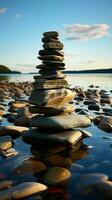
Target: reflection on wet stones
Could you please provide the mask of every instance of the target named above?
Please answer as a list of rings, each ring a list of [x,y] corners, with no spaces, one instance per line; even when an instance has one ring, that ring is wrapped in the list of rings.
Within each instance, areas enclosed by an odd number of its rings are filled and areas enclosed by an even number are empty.
[[[36,160],[36,159],[32,157],[30,158],[29,158],[25,160],[24,159],[22,163],[22,160],[21,163],[20,163],[12,170],[11,174],[17,176],[17,175],[21,175],[37,173],[44,171],[47,169],[46,165],[40,161]]]
[[[51,185],[62,185],[66,183],[67,183],[67,182],[69,179],[71,175],[71,174],[67,169],[60,167],[52,167],[50,168],[49,168],[47,172],[45,174],[43,178],[43,182],[46,184]]]

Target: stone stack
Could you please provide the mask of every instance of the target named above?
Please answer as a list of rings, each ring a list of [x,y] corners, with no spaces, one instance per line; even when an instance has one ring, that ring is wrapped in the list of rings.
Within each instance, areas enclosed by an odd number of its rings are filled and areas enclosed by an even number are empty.
[[[82,117],[71,114],[74,110],[74,106],[70,103],[74,98],[74,93],[68,88],[68,83],[65,78],[61,71],[65,69],[65,65],[63,62],[64,58],[64,54],[62,50],[64,45],[58,40],[58,33],[54,31],[51,32],[44,32],[42,40],[44,49],[39,51],[39,59],[42,60],[42,64],[38,65],[36,69],[39,69],[39,75],[33,77],[35,80],[33,84],[33,90],[29,99],[32,106],[30,106],[29,111],[36,114],[31,118],[30,123],[31,128],[30,131],[26,131],[23,136],[23,140],[27,143],[34,144],[41,144],[52,145],[56,144],[73,145],[77,143],[82,137],[82,131],[72,129],[75,127],[86,126],[90,123],[90,119],[83,116]]]

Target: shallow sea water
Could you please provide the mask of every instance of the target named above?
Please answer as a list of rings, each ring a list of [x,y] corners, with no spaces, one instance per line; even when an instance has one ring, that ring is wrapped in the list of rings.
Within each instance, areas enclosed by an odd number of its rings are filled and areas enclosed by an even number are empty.
[[[76,186],[80,178],[83,174],[92,173],[101,173],[105,174],[110,178],[108,179],[112,180],[112,133],[107,133],[103,131],[98,128],[93,123],[92,126],[82,129],[89,131],[92,135],[92,137],[84,139],[83,140],[83,144],[91,146],[93,148],[87,149],[80,149],[75,153],[74,154],[74,163],[82,165],[84,168],[84,170],[74,170],[72,165],[69,169],[71,171],[72,175],[68,183],[65,187],[61,188],[54,188],[54,194],[53,192],[54,198],[53,196],[49,198],[44,198],[47,200],[55,200],[59,199],[68,200],[88,200],[86,199],[97,200],[101,198],[95,196],[95,194],[93,194],[93,196],[86,195],[88,196],[82,196],[78,194],[77,195],[77,191]],[[40,180],[40,178],[38,174],[34,174],[19,176],[14,176],[10,173],[15,165],[23,159],[32,156],[31,152],[30,151],[30,145],[25,144],[21,139],[21,137],[14,140],[14,144],[13,147],[20,153],[16,156],[7,158],[7,159],[0,157],[0,180],[8,179],[9,180],[14,180],[15,182],[36,181]],[[89,75],[91,74],[85,75],[77,75],[69,74],[67,78],[68,81],[72,88],[77,85],[79,85],[87,89],[89,85],[94,84],[92,85],[100,86],[100,89],[105,89],[108,91],[112,90],[111,89],[111,85],[112,75]],[[5,80],[22,82],[23,81],[32,81],[33,79],[32,80],[33,75],[31,74],[29,75],[21,75],[13,76],[13,75],[7,78],[5,78]],[[12,123],[8,123],[5,117],[1,125],[5,125],[10,124]],[[86,108],[86,106],[82,105],[82,108]],[[76,106],[75,101],[74,102],[74,106]],[[94,111],[92,115],[95,115]],[[3,81],[3,77],[2,75],[2,79]],[[57,193],[55,192],[58,191]],[[29,199],[31,198],[26,198]]]

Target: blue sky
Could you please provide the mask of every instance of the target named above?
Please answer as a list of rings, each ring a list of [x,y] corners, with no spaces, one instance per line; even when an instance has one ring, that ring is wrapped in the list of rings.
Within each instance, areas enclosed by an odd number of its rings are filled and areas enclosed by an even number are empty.
[[[85,69],[104,68],[108,68],[112,67],[112,4],[112,0],[55,0],[57,1],[49,0],[45,1],[39,0],[0,0],[0,63],[8,66],[14,70],[18,70],[23,72],[36,71],[35,66],[41,62],[37,58],[39,49],[42,49],[42,44],[41,40],[43,32],[53,30],[57,30],[60,34],[60,40],[64,43],[64,47],[66,68],[69,70],[80,70]]]

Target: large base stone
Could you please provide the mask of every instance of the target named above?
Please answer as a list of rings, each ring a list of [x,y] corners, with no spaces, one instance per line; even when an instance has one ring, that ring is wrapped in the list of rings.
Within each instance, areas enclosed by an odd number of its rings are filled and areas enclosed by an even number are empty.
[[[75,144],[82,138],[82,134],[81,132],[77,130],[73,130],[61,132],[55,133],[50,134],[50,131],[46,131],[38,129],[31,129],[28,131],[24,131],[22,137],[23,137],[23,141],[26,143],[31,144],[43,144],[52,146],[56,144],[70,145],[74,145]]]
[[[73,128],[82,127],[86,127],[90,125],[91,125],[91,120],[87,117],[82,115],[66,114],[67,115],[62,114],[64,115],[51,116],[49,117],[45,116],[41,116],[37,115],[31,118],[30,122],[30,126],[32,127],[36,127],[44,129],[64,130]]]

